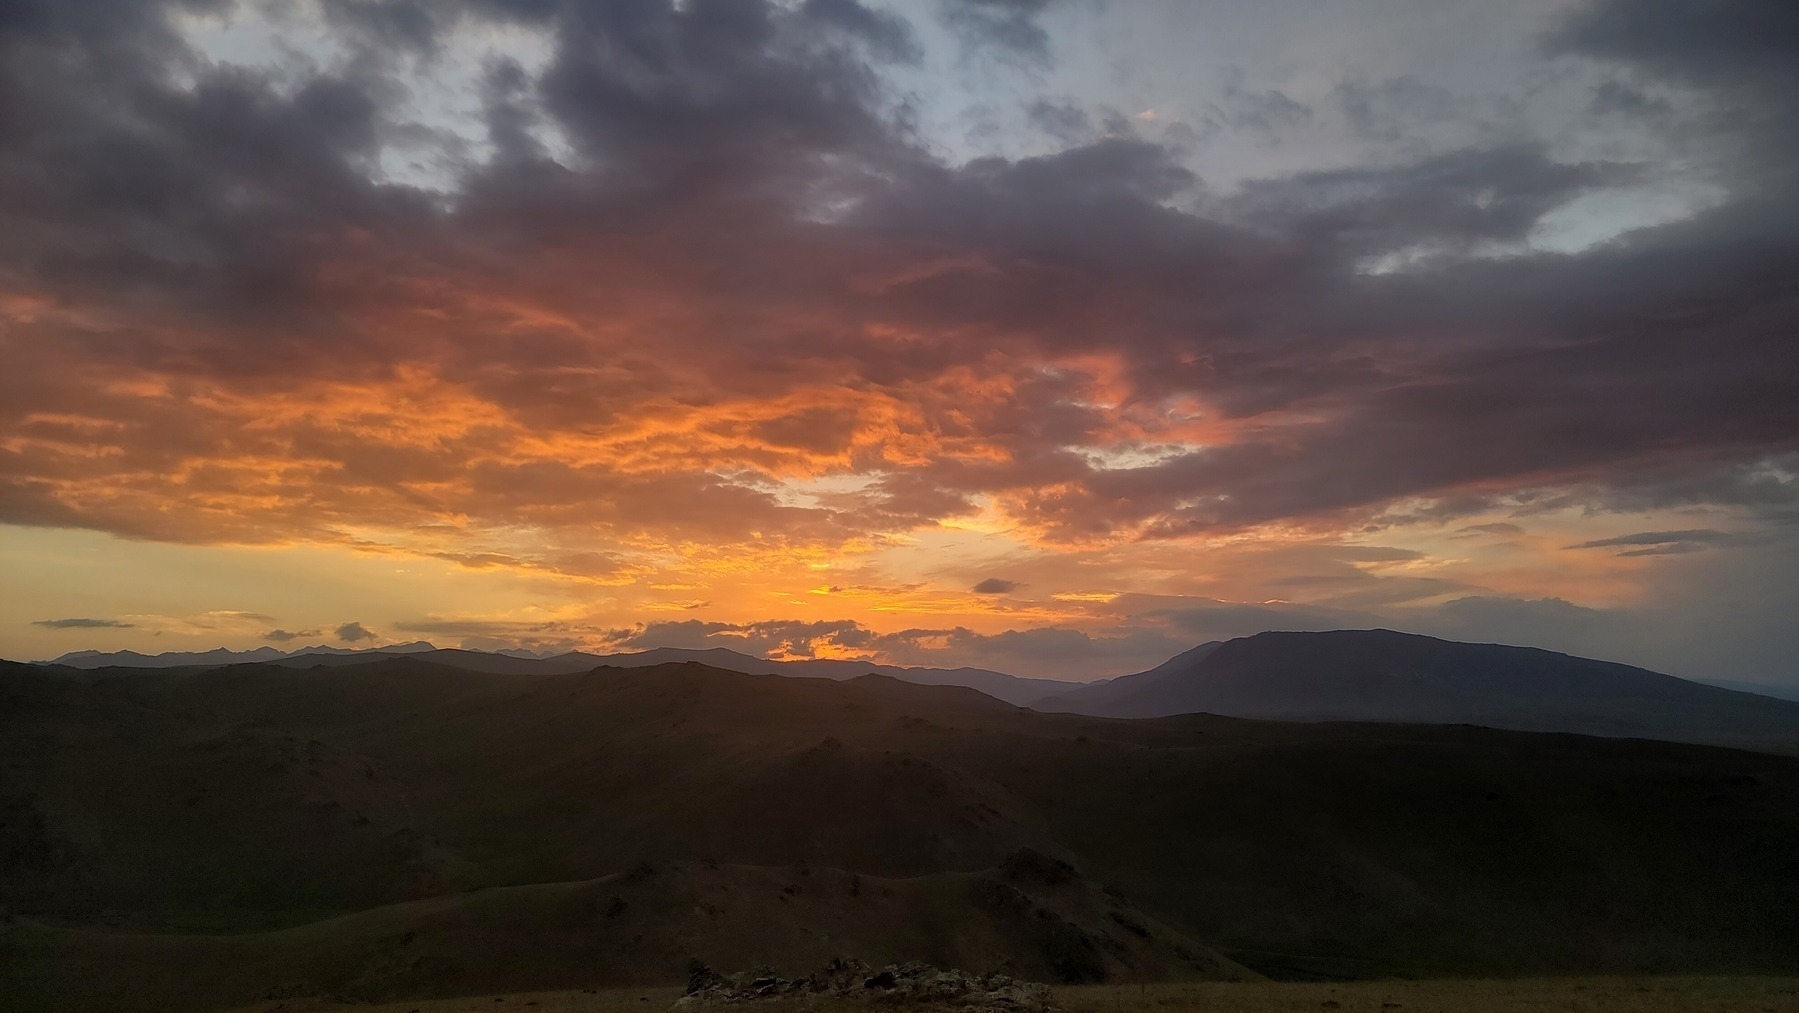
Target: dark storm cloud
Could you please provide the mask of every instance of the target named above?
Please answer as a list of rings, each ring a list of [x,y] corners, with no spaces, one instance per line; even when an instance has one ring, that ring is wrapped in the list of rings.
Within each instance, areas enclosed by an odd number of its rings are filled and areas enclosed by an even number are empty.
[[[90,618],[67,618],[63,619],[33,621],[32,625],[53,629],[128,629],[135,628],[135,624],[112,619]]]
[[[11,6],[6,13],[0,142],[0,282],[20,306],[0,400],[0,517],[181,540],[324,538],[363,522],[405,528],[420,516],[689,538],[839,542],[966,514],[983,495],[1048,541],[1180,535],[1268,523],[1374,518],[1402,499],[1443,519],[1493,506],[1546,509],[1558,494],[1595,506],[1750,504],[1772,518],[1799,501],[1778,463],[1799,450],[1799,370],[1785,369],[1799,317],[1799,207],[1772,147],[1792,118],[1790,9],[1766,3],[1599,3],[1576,14],[1551,42],[1556,51],[1727,104],[1742,117],[1729,193],[1712,209],[1575,254],[1535,254],[1521,244],[1557,208],[1641,178],[1642,166],[1567,160],[1521,141],[1249,183],[1236,198],[1216,198],[1166,146],[1120,135],[1087,142],[1079,117],[1046,105],[1038,120],[1084,141],[1043,157],[944,164],[921,145],[878,74],[880,61],[912,59],[918,43],[905,23],[850,2],[328,4],[330,22],[362,55],[296,81],[206,63],[172,31],[169,4]],[[466,160],[441,194],[385,180],[376,167],[408,134],[395,85],[458,24],[517,23],[551,34],[542,75],[496,62],[481,93],[492,160]],[[943,8],[970,37],[1041,57],[1043,3],[983,1]],[[863,491],[795,506],[778,481],[836,471],[872,475]],[[1113,468],[1069,448],[1165,441],[1199,448]],[[1279,93],[1243,93],[1236,115],[1248,130],[1306,115]],[[1171,404],[1194,401],[1202,438],[1157,431]],[[1396,85],[1363,101],[1370,130],[1404,101]],[[309,403],[280,403],[299,380],[335,385]],[[422,362],[435,373],[405,400],[393,394]],[[367,405],[398,402],[397,421],[366,424]],[[561,164],[547,156],[551,133],[576,153]],[[73,432],[78,416],[116,428]]]
[[[336,627],[333,632],[334,636],[340,641],[350,643],[378,639],[377,634],[367,629],[359,622],[347,622]]]
[[[1559,48],[1636,63],[1649,69],[1689,76],[1701,82],[1733,82],[1799,75],[1792,58],[1799,52],[1799,8],[1782,0],[1601,0],[1573,13],[1554,37],[1553,44]]]
[[[807,4],[796,14],[780,14],[770,4],[695,2],[683,12],[662,4],[596,5],[582,8],[562,21],[557,55],[540,83],[545,105],[599,166],[603,182],[629,192],[634,199],[687,200],[712,196],[721,188],[753,188],[775,182],[799,188],[819,181],[811,160],[822,153],[875,158],[891,144],[881,122],[871,111],[877,86],[868,66],[842,47],[811,45],[846,27],[865,36],[866,24],[884,23],[864,10],[862,20],[847,17],[848,3]]]
[[[1609,61],[1634,73],[1637,79],[1693,89],[1710,102],[1685,129],[1739,148],[1738,157],[1724,170],[1740,183],[1765,187],[1792,180],[1795,153],[1799,153],[1799,104],[1792,99],[1799,82],[1799,7],[1779,0],[1600,0],[1574,12],[1549,41],[1553,50]],[[1595,97],[1619,99],[1610,106],[1663,120],[1669,116],[1665,100],[1638,99],[1622,89]]]
[[[102,291],[122,319],[71,337],[103,357],[131,358],[146,365],[172,365],[202,349],[174,346],[156,332],[201,323],[209,330],[254,316],[264,338],[255,349],[224,340],[195,337],[217,368],[226,370],[310,360],[319,346],[333,343],[319,326],[335,315],[314,284],[338,232],[346,228],[387,230],[423,221],[427,207],[416,195],[370,183],[365,172],[381,127],[371,80],[318,76],[287,92],[255,73],[227,68],[201,73],[193,88],[181,88],[177,74],[194,66],[194,56],[174,37],[165,19],[177,5],[49,5],[54,13],[0,39],[11,109],[0,129],[0,157],[10,166],[0,202],[7,225],[0,246],[11,287],[79,303]]]

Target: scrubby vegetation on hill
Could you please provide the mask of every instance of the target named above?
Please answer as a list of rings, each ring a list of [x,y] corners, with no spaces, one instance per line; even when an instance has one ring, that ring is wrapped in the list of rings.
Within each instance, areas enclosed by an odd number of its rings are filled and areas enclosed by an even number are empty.
[[[210,981],[375,989],[518,988],[676,980],[691,955],[730,969],[767,963],[797,975],[838,954],[883,964],[911,959],[1056,981],[1086,964],[1108,980],[1230,975],[1238,965],[1280,977],[1655,971],[1796,972],[1799,964],[1799,760],[1698,746],[1448,727],[1272,723],[1196,716],[1134,722],[1032,712],[960,688],[916,686],[877,676],[845,682],[743,675],[687,665],[542,676],[478,674],[402,658],[358,668],[60,672],[14,666],[0,673],[0,900],[13,918],[0,934],[13,987],[80,981],[90,990],[178,965],[217,968]]]

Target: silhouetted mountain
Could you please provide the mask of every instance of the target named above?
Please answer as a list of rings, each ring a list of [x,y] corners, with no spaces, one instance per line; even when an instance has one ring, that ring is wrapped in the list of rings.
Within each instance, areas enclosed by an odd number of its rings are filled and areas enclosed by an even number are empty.
[[[1484,725],[1497,728],[1745,745],[1799,744],[1799,704],[1710,686],[1633,667],[1530,648],[1460,643],[1383,630],[1316,632],[1273,632],[1200,646],[1146,672],[1078,689],[1033,703],[1037,709],[1116,717],[1151,717],[1203,712],[1240,717],[1294,721],[1357,721]]]
[[[519,652],[487,652],[437,648],[426,641],[388,647],[359,649],[312,646],[285,652],[269,647],[239,652],[220,649],[203,652],[173,652],[151,656],[129,651],[111,652],[84,651],[68,653],[46,664],[91,670],[109,667],[162,668],[267,663],[296,668],[360,665],[402,654],[469,671],[522,675],[556,675],[587,671],[600,666],[631,668],[690,661],[745,674],[792,676],[844,680],[875,673],[922,685],[966,686],[1015,705],[1028,705],[1082,683],[1018,677],[976,668],[943,669],[902,667],[841,660],[772,661],[721,648],[703,649],[657,648],[642,652],[608,655],[579,652],[542,656]]]
[[[128,650],[109,652],[85,650],[66,653],[43,664],[90,670],[108,667],[141,668],[165,668],[274,662],[303,657],[319,659],[345,659],[351,661],[374,660],[398,654],[415,654],[436,651],[435,646],[424,641],[373,648],[342,648],[325,645],[308,646],[286,651],[268,646],[242,651],[220,648],[196,652],[164,652],[151,656]]]
[[[958,686],[970,688],[1015,705],[1027,706],[1043,698],[1086,683],[1020,677],[993,671],[966,667],[953,669],[917,668],[873,664],[866,662],[821,659],[780,662],[757,658],[722,648],[702,650],[660,648],[640,653],[604,656],[597,663],[619,667],[634,667],[675,662],[695,662],[715,668],[747,674],[797,676],[846,680],[871,674],[882,675],[919,685]]]

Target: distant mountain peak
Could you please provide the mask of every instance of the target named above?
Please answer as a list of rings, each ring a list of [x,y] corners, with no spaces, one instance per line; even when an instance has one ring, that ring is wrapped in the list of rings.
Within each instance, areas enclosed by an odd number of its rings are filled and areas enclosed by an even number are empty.
[[[1582,658],[1535,648],[1466,643],[1384,629],[1323,631],[1270,631],[1193,649],[1145,672],[1039,700],[1035,708],[1111,717],[1159,717],[1202,712],[1236,717],[1296,721],[1355,721],[1433,724],[1472,724],[1511,729],[1748,745],[1799,743],[1799,705],[1710,686],[1617,663]]]

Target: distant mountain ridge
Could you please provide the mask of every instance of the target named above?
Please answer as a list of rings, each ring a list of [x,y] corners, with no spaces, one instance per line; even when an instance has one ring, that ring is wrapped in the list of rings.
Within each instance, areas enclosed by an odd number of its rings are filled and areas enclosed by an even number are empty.
[[[1272,633],[1200,645],[1142,673],[1086,683],[1024,678],[984,669],[913,668],[831,659],[776,661],[724,649],[659,648],[627,654],[488,652],[438,648],[426,641],[353,650],[321,645],[289,650],[173,652],[152,656],[131,652],[73,652],[48,663],[77,669],[207,667],[254,663],[300,668],[364,665],[401,655],[465,671],[507,675],[569,675],[600,667],[637,668],[684,661],[744,674],[847,680],[875,673],[918,685],[967,687],[1015,706],[1101,717],[1144,718],[1196,713],[1275,720],[1484,725],[1499,728],[1733,745],[1792,747],[1799,742],[1799,703],[1740,684],[1726,687],[1533,648],[1461,643],[1385,630]]]
[[[1196,647],[1149,671],[1075,689],[1037,702],[1035,709],[1109,717],[1145,718],[1204,712],[1237,717],[1290,721],[1355,721],[1431,724],[1472,724],[1506,729],[1739,745],[1799,744],[1799,703],[1708,685],[1617,663],[1585,659],[1534,648],[1462,643],[1386,630],[1274,632]]]
[[[49,661],[35,663],[85,669],[108,667],[132,667],[161,668],[200,665],[277,662],[289,658],[318,655],[340,657],[384,656],[435,651],[436,647],[425,640],[376,648],[341,648],[320,644],[287,651],[268,646],[242,651],[219,648],[196,652],[167,652],[151,655],[129,650],[110,652],[87,650],[69,652]]]
[[[583,652],[543,655],[520,651],[488,652],[438,648],[427,640],[376,648],[351,649],[320,645],[285,651],[267,646],[245,651],[215,650],[147,655],[132,651],[107,652],[89,651],[70,652],[44,664],[89,670],[111,667],[150,668],[203,667],[258,663],[300,668],[365,664],[403,655],[460,669],[493,674],[566,675],[599,667],[636,668],[675,662],[693,662],[744,674],[821,678],[843,681],[874,673],[921,685],[944,685],[968,687],[1020,707],[1087,683],[1021,677],[977,668],[940,669],[903,667],[845,660],[823,659],[780,661],[758,658],[724,648],[701,649],[657,648],[641,652],[605,655]]]

